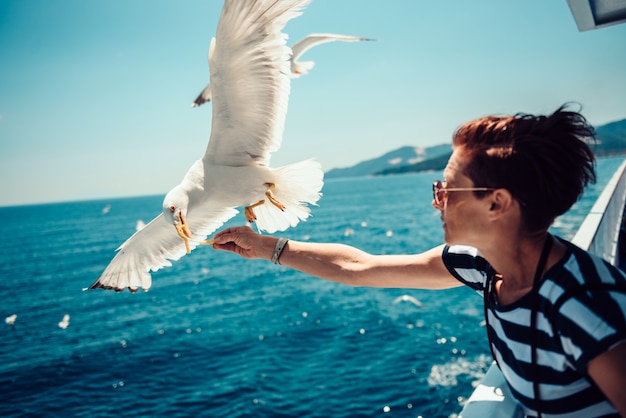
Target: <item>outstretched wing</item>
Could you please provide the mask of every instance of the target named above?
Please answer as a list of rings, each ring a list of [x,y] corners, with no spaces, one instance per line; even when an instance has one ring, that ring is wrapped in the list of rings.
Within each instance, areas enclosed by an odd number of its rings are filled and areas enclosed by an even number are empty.
[[[254,0],[244,1],[226,0],[217,29],[215,47],[209,64],[212,96],[212,129],[210,139],[204,159],[210,163],[237,166],[269,163],[270,153],[279,149],[282,139],[290,89],[290,72],[289,63],[290,49],[286,45],[286,35],[281,32],[287,21],[299,15],[300,11],[310,0]]]
[[[310,34],[299,41],[292,46],[293,55],[291,59],[293,63],[305,52],[309,49],[317,45],[335,41],[351,42],[366,41],[371,41],[374,39],[368,38],[336,34]]]
[[[152,282],[150,272],[155,272],[161,268],[171,266],[171,261],[176,261],[186,254],[184,242],[177,234],[174,227],[165,220],[162,214],[154,219],[147,225],[135,233],[118,248],[118,252],[100,276],[88,289],[100,288],[121,291],[127,288],[133,292],[141,288],[146,291],[151,287]],[[194,237],[189,242],[191,250],[195,249],[206,236],[214,231],[235,215],[238,211],[233,208],[215,208],[204,211],[204,216],[194,216],[191,212],[187,219],[194,233]]]

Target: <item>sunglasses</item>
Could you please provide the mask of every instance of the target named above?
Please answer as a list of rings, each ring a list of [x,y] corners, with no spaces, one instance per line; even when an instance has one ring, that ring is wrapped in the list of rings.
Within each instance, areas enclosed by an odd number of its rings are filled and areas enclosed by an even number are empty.
[[[444,194],[448,192],[461,191],[481,191],[486,192],[496,190],[492,188],[481,187],[471,188],[443,188],[443,182],[439,180],[434,181],[432,186],[433,196],[434,201],[438,205],[443,204]]]

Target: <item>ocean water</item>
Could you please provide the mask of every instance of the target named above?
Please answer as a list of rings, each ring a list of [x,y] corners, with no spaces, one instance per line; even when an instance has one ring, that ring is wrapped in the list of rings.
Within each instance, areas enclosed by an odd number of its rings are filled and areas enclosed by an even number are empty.
[[[261,260],[244,260],[232,254],[201,248],[153,276],[153,289],[135,294],[82,289],[93,282],[111,259],[117,246],[133,233],[138,219],[147,222],[159,213],[162,196],[0,208],[0,322],[0,417],[367,417],[454,417],[491,363],[482,317],[481,298],[467,287],[440,291],[354,288],[320,280]],[[437,212],[431,206],[431,183],[442,174],[435,172],[388,177],[360,178],[327,181],[323,197],[308,221],[278,235],[300,240],[344,242],[374,253],[408,253],[422,251],[441,242],[443,233]],[[553,232],[571,239],[601,189],[624,158],[608,158],[598,161],[599,180],[567,214],[557,220]],[[402,295],[414,296],[422,305],[395,300]],[[227,225],[244,224],[241,213]],[[17,314],[12,327],[3,319]],[[64,315],[69,315],[69,326],[61,327]]]

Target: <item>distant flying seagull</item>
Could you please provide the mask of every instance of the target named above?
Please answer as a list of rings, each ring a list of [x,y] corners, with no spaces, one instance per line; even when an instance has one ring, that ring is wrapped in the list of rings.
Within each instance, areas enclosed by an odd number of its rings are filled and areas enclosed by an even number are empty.
[[[146,226],[145,222],[141,219],[138,219],[136,222],[135,229],[136,231],[140,231],[142,229]]]
[[[212,129],[205,155],[193,164],[181,182],[165,196],[162,213],[120,246],[119,251],[90,289],[98,288],[136,291],[140,288],[147,290],[151,287],[150,270],[154,272],[180,258],[200,244],[210,244],[204,238],[238,213],[237,207],[243,206],[247,222],[256,222],[258,229],[272,233],[296,225],[310,216],[309,206],[320,200],[323,183],[323,171],[319,163],[308,160],[277,168],[269,167],[270,155],[281,145],[290,92],[289,59],[290,50],[286,45],[286,36],[281,31],[289,20],[299,15],[309,0],[226,0],[220,18],[209,64],[213,88]]]
[[[396,304],[402,302],[409,302],[419,307],[421,307],[424,305],[419,300],[412,296],[408,295],[402,295],[393,300],[393,304]]]
[[[66,314],[62,317],[64,318],[58,323],[59,328],[64,329],[66,329],[69,325],[70,319],[70,315]]]
[[[296,78],[307,73],[312,69],[315,64],[313,61],[297,61],[300,56],[309,49],[317,45],[335,41],[351,42],[368,41],[374,41],[374,39],[361,37],[333,34],[310,34],[296,43],[292,47],[292,55],[290,60],[291,64],[291,72],[292,78]]]
[[[5,320],[6,324],[12,327],[14,326],[17,316],[16,314],[13,314],[5,318]]]
[[[361,37],[335,34],[310,34],[296,43],[292,47],[292,53],[290,57],[290,73],[292,78],[296,78],[307,73],[312,69],[315,63],[312,61],[297,61],[300,56],[309,49],[320,44],[336,41],[350,42],[367,41],[374,41],[374,39]],[[192,107],[197,107],[211,100],[211,84],[209,83],[192,104]],[[215,44],[213,39],[209,51],[209,60],[211,59],[213,47]]]

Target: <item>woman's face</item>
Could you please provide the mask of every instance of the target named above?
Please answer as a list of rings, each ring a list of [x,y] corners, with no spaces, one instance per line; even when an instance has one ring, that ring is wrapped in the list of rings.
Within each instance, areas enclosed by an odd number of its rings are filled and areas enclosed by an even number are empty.
[[[440,211],[444,230],[444,239],[447,244],[452,245],[456,244],[477,246],[485,236],[486,218],[490,203],[488,199],[478,199],[473,191],[462,191],[443,192],[440,204],[433,201],[433,206]],[[470,178],[463,174],[465,168],[469,162],[468,157],[456,147],[444,171],[443,190],[447,188],[469,188],[480,187],[483,185],[474,185]]]

